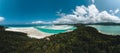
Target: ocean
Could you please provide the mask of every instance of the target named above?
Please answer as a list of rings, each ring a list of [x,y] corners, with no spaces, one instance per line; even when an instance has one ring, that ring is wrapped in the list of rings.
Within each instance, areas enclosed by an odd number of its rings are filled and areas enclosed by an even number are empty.
[[[68,25],[55,25],[45,24],[42,24],[38,25],[3,25],[9,28],[21,28],[30,27],[34,27],[36,29],[45,33],[51,34],[55,34],[64,33],[68,31],[72,31],[72,30],[76,29],[76,27]]]
[[[9,28],[22,28],[29,27],[33,27],[38,30],[46,33],[52,34],[56,34],[63,33],[68,31],[72,31],[72,30],[76,29],[76,27],[68,25],[58,25],[44,24],[36,25],[38,24],[34,25],[3,25]],[[120,35],[120,25],[114,25],[116,26],[110,25],[88,25],[95,28],[99,31],[104,34],[116,35]]]
[[[101,32],[101,33],[113,35],[120,35],[120,25],[114,25],[116,26],[110,25],[88,25],[94,27],[95,28]]]

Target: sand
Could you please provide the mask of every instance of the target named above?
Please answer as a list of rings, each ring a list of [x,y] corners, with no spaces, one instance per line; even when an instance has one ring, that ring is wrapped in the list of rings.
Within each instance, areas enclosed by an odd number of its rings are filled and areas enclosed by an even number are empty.
[[[13,31],[26,33],[29,34],[27,36],[31,38],[35,38],[39,39],[44,38],[48,36],[53,35],[51,34],[45,33],[36,29],[33,27],[26,27],[24,28],[7,28],[6,31]]]

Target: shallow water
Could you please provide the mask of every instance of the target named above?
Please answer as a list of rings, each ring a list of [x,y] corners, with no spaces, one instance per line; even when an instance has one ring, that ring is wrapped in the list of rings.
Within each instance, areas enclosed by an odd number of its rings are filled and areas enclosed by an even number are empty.
[[[49,34],[56,34],[63,33],[69,31],[71,31],[77,28],[73,26],[63,25],[54,25],[56,26],[52,25],[9,25],[6,27],[13,28],[22,28],[33,27],[38,30]]]
[[[43,32],[45,32],[45,33],[50,33],[50,34],[59,34],[59,33],[63,33],[71,30],[71,31],[77,28],[72,26],[72,27],[71,26],[57,26],[56,28],[54,28],[55,26],[47,26],[47,27],[35,27],[37,29]],[[58,28],[57,28],[58,27]]]
[[[102,33],[107,34],[116,35],[120,35],[120,25],[114,26],[101,25],[88,25],[94,27]]]

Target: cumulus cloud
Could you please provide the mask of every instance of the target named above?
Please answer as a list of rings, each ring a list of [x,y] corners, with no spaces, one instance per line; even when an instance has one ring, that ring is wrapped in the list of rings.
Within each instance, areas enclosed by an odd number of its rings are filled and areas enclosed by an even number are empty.
[[[108,11],[102,11],[100,12],[96,7],[94,4],[92,4],[87,7],[83,5],[81,6],[77,6],[75,10],[74,10],[72,14],[62,15],[61,18],[56,19],[58,20],[53,21],[53,23],[58,24],[70,24],[83,23],[95,23],[108,22],[120,23],[120,18],[107,12]],[[116,9],[114,13],[115,14],[119,12],[119,9]],[[110,10],[111,12],[113,11],[111,10]]]
[[[108,11],[113,15],[117,14],[117,12],[118,14],[120,10],[118,9],[114,10],[116,11],[110,10]]]
[[[117,14],[120,10],[118,9],[116,9],[114,13]]]
[[[114,11],[113,10],[109,10],[109,12],[113,15],[114,15]]]
[[[64,16],[66,14],[64,13],[60,13],[62,12],[61,8],[57,13],[58,16]]]
[[[4,21],[4,17],[0,17],[0,22]]]
[[[74,24],[81,23],[85,24],[90,23],[102,23],[107,22],[120,23],[120,19],[117,15],[116,17],[115,14],[119,13],[120,9],[117,9],[113,11],[114,10],[111,10],[108,12],[104,10],[105,11],[99,11],[94,4],[95,2],[95,0],[91,0],[93,4],[92,4],[88,6],[87,7],[83,5],[81,6],[77,6],[75,10],[72,10],[74,11],[70,14],[61,13],[62,10],[59,10],[59,12],[57,12],[57,15],[61,16],[61,17],[55,20],[50,22],[38,21],[32,22],[32,24]]]
[[[38,20],[40,21],[33,21],[32,24],[51,24],[51,22],[46,22],[42,21]]]

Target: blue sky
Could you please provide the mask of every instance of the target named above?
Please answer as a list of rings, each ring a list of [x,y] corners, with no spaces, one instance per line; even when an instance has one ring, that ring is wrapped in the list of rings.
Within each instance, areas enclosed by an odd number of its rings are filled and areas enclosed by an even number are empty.
[[[57,19],[61,17],[57,15],[57,11],[58,12],[61,10],[62,13],[68,14],[72,13],[72,9],[73,11],[76,7],[77,6],[86,5],[84,6],[88,6],[93,3],[92,2],[91,0],[0,0],[0,17],[3,17],[4,19],[0,24],[17,24],[32,23],[34,21],[39,21],[39,20],[47,22],[56,20]],[[113,11],[117,10],[115,9],[120,9],[120,0],[95,0],[94,6],[95,4],[99,11],[107,10],[106,11],[114,10]],[[120,13],[118,12],[119,13],[115,14],[116,16],[120,17]]]

